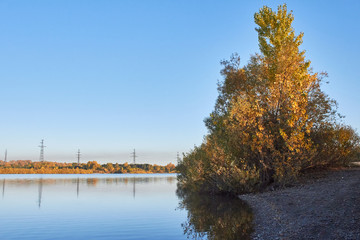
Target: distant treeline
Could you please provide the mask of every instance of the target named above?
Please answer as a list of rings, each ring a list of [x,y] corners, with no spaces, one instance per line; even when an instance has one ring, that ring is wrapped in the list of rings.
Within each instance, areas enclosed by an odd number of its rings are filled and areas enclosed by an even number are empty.
[[[5,162],[0,160],[0,174],[80,174],[103,173],[176,173],[176,167],[174,164],[170,163],[165,166],[154,165],[148,164],[130,164],[126,163],[122,164],[114,163],[100,164],[95,161],[90,161],[86,163],[70,163],[48,162],[47,161],[41,162],[34,162],[30,160],[21,160]]]

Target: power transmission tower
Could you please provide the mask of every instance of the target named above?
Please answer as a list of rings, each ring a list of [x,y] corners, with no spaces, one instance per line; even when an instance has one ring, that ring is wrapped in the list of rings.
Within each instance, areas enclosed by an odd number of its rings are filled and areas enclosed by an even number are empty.
[[[47,146],[44,146],[44,140],[42,139],[40,144],[42,144],[38,147],[40,147],[40,157],[39,159],[42,163],[44,160],[44,148]]]
[[[134,150],[131,154],[131,155],[133,159],[133,164],[137,163],[136,162],[135,160],[137,159],[135,158],[139,156],[136,156],[135,148]]]
[[[4,161],[6,164],[7,160],[7,148],[5,151],[5,156]]]
[[[181,159],[178,151],[177,153],[177,163],[180,163]]]
[[[81,152],[80,154],[80,149],[78,149],[77,156],[78,165],[80,165],[80,158]]]

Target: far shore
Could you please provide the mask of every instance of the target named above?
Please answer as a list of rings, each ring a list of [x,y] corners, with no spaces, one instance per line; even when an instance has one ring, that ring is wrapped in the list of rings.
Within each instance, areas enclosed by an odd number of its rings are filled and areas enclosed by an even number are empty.
[[[25,174],[31,174],[36,175],[36,174],[40,175],[42,174],[51,175],[68,174],[83,174],[81,175],[90,174],[101,174],[106,175],[113,174],[118,175],[131,174],[135,175],[140,174],[175,174],[179,172],[160,172],[162,173],[156,172],[149,172],[131,173],[75,173],[77,172],[73,173],[1,173],[0,171],[0,175],[9,175],[13,174],[18,175]]]
[[[132,163],[130,164],[126,162],[122,164],[116,163],[109,163],[101,164],[95,161],[89,161],[86,163],[74,163],[54,162],[44,161],[34,162],[30,160],[19,160],[15,161],[11,161],[7,162],[4,161],[0,161],[0,174],[90,174],[94,173],[107,174],[118,174],[127,173],[142,174],[165,173],[176,173],[176,167],[174,164],[170,163],[164,166],[153,164]]]
[[[252,239],[360,239],[360,167],[354,167],[332,170],[328,172],[317,172],[309,173],[304,176],[292,187],[284,189],[269,191],[263,193],[239,195],[239,197],[247,202],[253,209],[255,218],[254,223],[255,232],[252,235]],[[360,166],[359,162],[353,165]]]

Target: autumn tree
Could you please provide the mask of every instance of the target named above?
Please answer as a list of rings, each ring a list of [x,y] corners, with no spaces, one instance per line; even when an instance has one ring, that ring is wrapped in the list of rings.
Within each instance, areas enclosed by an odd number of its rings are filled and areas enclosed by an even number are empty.
[[[110,172],[108,173],[113,173],[115,170],[114,165],[111,163],[107,163],[104,167],[105,171]]]
[[[95,169],[101,168],[101,165],[95,161],[88,161],[86,165],[86,169],[97,170]]]
[[[240,57],[234,54],[230,60],[221,62],[224,67],[221,73],[225,80],[218,85],[219,95],[214,110],[205,121],[210,133],[205,139],[204,143],[186,155],[179,165],[180,174],[179,180],[182,185],[195,186],[199,190],[234,193],[252,191],[274,181],[278,183],[284,183],[294,180],[301,170],[318,165],[340,163],[344,164],[350,159],[359,143],[357,135],[351,128],[337,123],[335,101],[331,100],[320,88],[322,81],[326,74],[312,73],[310,65],[310,61],[305,59],[305,51],[300,49],[302,42],[303,33],[296,34],[292,26],[294,18],[292,12],[288,12],[286,5],[282,5],[275,11],[268,7],[263,7],[254,17],[257,28],[260,53],[253,56],[245,67],[240,67]],[[328,148],[332,149],[332,157],[330,162]]]

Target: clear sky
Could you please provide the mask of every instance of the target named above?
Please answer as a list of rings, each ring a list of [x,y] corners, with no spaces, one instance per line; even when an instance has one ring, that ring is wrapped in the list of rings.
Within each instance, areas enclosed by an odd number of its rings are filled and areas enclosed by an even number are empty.
[[[94,160],[101,162],[131,162],[130,153],[135,147],[138,157],[136,161],[160,164],[176,161],[176,152],[186,152],[200,143],[207,132],[202,120],[212,111],[217,96],[216,83],[220,78],[220,60],[229,58],[232,53],[238,52],[242,59],[242,64],[246,64],[250,55],[259,52],[253,16],[264,4],[274,8],[285,1],[218,1],[168,0],[164,1],[132,0],[123,1],[59,0],[23,0],[1,0],[0,7],[0,159],[7,148],[9,160],[25,159],[39,160],[39,141],[45,138],[45,161],[76,161],[76,152],[80,148],[83,162]],[[324,86],[325,91],[339,103],[339,111],[346,116],[345,122],[359,130],[360,76],[359,66],[360,40],[360,1],[287,1],[288,9],[293,11],[295,17],[294,26],[297,33],[304,32],[304,42],[302,46],[315,71],[328,71],[330,84]]]

